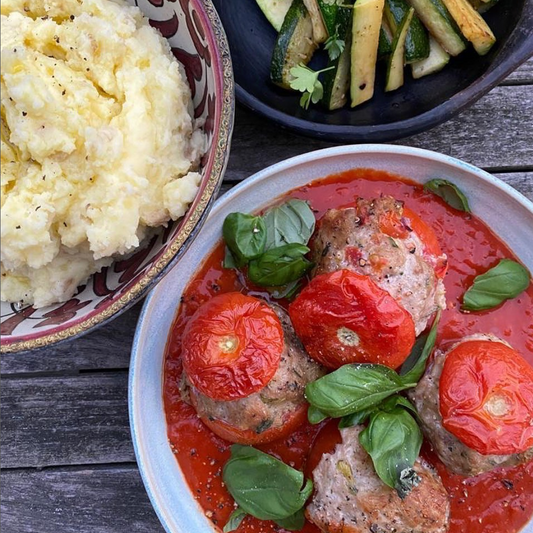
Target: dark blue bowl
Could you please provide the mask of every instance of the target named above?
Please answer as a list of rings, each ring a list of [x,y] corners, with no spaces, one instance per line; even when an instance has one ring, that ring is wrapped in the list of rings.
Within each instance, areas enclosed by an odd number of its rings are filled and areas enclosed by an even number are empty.
[[[533,0],[502,0],[484,16],[497,37],[497,42],[486,56],[478,56],[471,47],[450,62],[440,73],[417,80],[412,79],[407,68],[404,87],[392,93],[384,93],[384,65],[382,61],[378,66],[375,95],[372,100],[354,109],[347,107],[333,112],[318,104],[306,111],[299,107],[299,95],[276,87],[269,80],[269,69],[276,33],[253,0],[214,0],[228,38],[233,62],[237,99],[251,109],[285,127],[301,134],[337,142],[385,142],[412,135],[436,126],[472,104],[506,77],[533,53]],[[325,57],[315,57],[311,66],[320,67]]]

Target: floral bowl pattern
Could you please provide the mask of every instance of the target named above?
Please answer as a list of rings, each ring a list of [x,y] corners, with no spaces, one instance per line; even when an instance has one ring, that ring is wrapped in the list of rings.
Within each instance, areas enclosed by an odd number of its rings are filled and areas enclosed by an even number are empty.
[[[202,181],[197,196],[184,217],[157,234],[143,247],[127,258],[115,262],[90,278],[86,285],[79,287],[76,295],[66,302],[39,309],[1,302],[1,352],[16,352],[39,348],[76,337],[113,318],[137,301],[176,264],[196,235],[203,223],[221,184],[228,158],[234,114],[234,88],[230,54],[226,37],[218,16],[210,0],[134,0],[136,4],[169,42],[176,58],[184,65],[187,79],[192,91],[195,118],[203,121],[208,144],[208,149],[201,162]]]

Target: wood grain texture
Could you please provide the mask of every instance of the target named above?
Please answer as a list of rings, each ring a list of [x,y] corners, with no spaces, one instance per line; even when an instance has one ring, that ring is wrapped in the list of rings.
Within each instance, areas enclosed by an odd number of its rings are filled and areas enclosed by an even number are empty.
[[[513,167],[524,169],[533,166],[533,105],[533,86],[508,86],[496,88],[473,106],[455,118],[427,132],[393,143],[407,145],[442,152],[485,169],[507,169]],[[298,136],[282,129],[238,105],[236,116],[237,127],[233,137],[232,151],[226,175],[227,181],[239,181],[274,163],[299,154],[336,145],[332,143]]]
[[[529,84],[533,83],[533,57],[524,63],[517,69],[506,78],[502,85],[515,84]]]
[[[0,509],[3,533],[162,533],[162,529],[152,509],[135,464],[127,414],[127,377],[132,339],[142,302],[108,324],[75,341],[30,354],[5,354],[1,361],[0,413],[2,482]],[[510,76],[505,82],[459,116],[430,131],[396,143],[420,147],[446,153],[487,169],[533,200],[533,58]],[[292,134],[238,106],[230,161],[221,194],[243,179],[267,166],[292,156],[333,145]]]
[[[27,471],[3,471],[2,479],[0,510],[2,529],[2,533],[134,533],[163,533],[163,529],[158,520],[150,504],[135,464],[116,467],[103,467],[61,470]]]
[[[107,372],[74,376],[65,376],[18,378],[3,379],[0,392],[1,428],[1,468],[40,467],[55,465],[131,462],[135,460],[129,428],[127,401],[127,372]]]

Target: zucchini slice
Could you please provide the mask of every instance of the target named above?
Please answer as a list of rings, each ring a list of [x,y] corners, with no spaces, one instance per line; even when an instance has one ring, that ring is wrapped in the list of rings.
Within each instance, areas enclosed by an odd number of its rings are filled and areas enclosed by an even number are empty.
[[[374,91],[375,75],[381,24],[384,4],[384,0],[356,0],[353,10],[351,56],[351,80],[350,84],[351,100],[351,107],[354,107],[372,98]]]
[[[303,0],[304,4],[308,11],[311,18],[313,31],[313,39],[316,43],[320,44],[326,41],[328,37],[328,32],[325,25],[323,20],[321,11],[318,4],[317,0]]]
[[[489,10],[491,8],[498,3],[499,0],[469,0],[469,2],[475,10],[482,14]]]
[[[467,0],[443,0],[446,7],[457,24],[465,38],[472,43],[474,48],[479,55],[485,55],[495,43],[496,39],[492,31],[486,22]]]
[[[429,54],[429,37],[428,32],[416,14],[412,20],[409,29],[405,45],[405,59],[407,64],[427,58]],[[410,6],[406,0],[386,0],[385,4],[384,17],[387,21],[393,34],[396,34],[397,27],[401,22],[408,11]]]
[[[422,22],[439,43],[450,55],[455,56],[461,53],[466,47],[466,43],[462,36],[461,32],[454,20],[441,0],[409,0],[409,2]]]
[[[301,63],[306,64],[308,63],[317,47],[317,43],[313,39],[313,28],[311,18],[302,0],[294,0],[285,18],[274,47],[270,70],[270,76],[272,81],[283,88],[290,89],[290,82],[292,79],[290,72],[291,69]]]
[[[413,78],[416,79],[438,72],[447,65],[450,59],[450,56],[431,35],[429,41],[430,51],[429,56],[425,59],[411,64],[411,69]]]
[[[321,13],[323,21],[327,30],[329,36],[335,35],[336,31],[336,21],[337,13],[339,8],[338,4],[334,2],[332,4],[331,0],[317,0]],[[347,2],[348,4],[351,2]]]
[[[323,84],[324,88],[324,94],[322,100],[328,109],[332,110],[340,108],[345,105],[350,84],[350,49],[351,29],[352,13],[350,8],[340,7],[337,11],[337,15],[335,20],[336,32],[340,39],[344,40],[345,44],[345,48],[338,58],[328,62],[328,67],[334,68],[325,72]]]
[[[388,92],[396,90],[404,84],[404,70],[406,43],[408,31],[414,15],[414,8],[411,7],[406,13],[398,26],[396,31],[391,54],[388,61],[385,91]]]
[[[392,51],[392,46],[393,36],[389,26],[384,16],[382,20],[382,24],[380,29],[378,49],[378,60],[382,60],[389,56]]]
[[[275,29],[279,32],[283,23],[285,17],[291,5],[293,0],[255,0],[265,16]]]

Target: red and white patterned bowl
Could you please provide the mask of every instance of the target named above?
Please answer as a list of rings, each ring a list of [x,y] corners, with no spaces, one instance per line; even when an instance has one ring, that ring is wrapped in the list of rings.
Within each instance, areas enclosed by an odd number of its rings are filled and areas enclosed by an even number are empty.
[[[196,118],[205,119],[204,128],[208,141],[208,149],[202,161],[202,180],[196,198],[183,218],[171,225],[152,239],[149,244],[125,260],[117,261],[94,276],[69,301],[36,310],[32,307],[18,308],[15,304],[1,303],[1,352],[16,352],[39,348],[79,336],[115,317],[138,300],[177,263],[203,224],[221,183],[228,159],[234,115],[234,88],[230,54],[226,37],[218,16],[210,0],[129,0],[136,4],[150,20],[151,25],[158,29],[168,40],[176,57],[184,66],[193,97]]]

